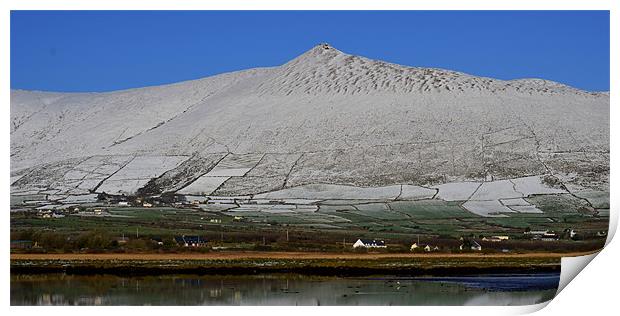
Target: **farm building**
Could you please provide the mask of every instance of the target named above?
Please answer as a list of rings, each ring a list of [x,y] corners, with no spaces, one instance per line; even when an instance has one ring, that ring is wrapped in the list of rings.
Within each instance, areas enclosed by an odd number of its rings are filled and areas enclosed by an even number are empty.
[[[552,231],[546,230],[544,231],[530,231],[524,232],[525,235],[529,235],[530,236],[532,240],[551,241],[555,241],[560,239],[560,235]]]
[[[560,237],[557,233],[553,232],[549,232],[547,233],[542,235],[542,236],[534,238],[535,239],[539,239],[542,241],[556,241],[560,239]]]
[[[504,241],[509,239],[509,237],[507,236],[490,236],[488,237],[483,237],[482,240],[483,241],[499,242]]]
[[[463,242],[459,247],[460,250],[466,250],[481,251],[482,249],[481,245],[477,242],[474,240],[467,240],[467,239],[463,241]]]
[[[547,230],[542,231],[538,231],[526,230],[524,233],[524,235],[543,235],[549,233],[549,231]]]
[[[184,236],[175,236],[175,240],[179,246],[188,247],[204,247],[207,245],[207,241],[201,237],[199,236],[188,236],[182,235]]]
[[[387,248],[384,241],[380,240],[359,239],[353,244],[353,248],[358,248],[362,247],[367,248]]]

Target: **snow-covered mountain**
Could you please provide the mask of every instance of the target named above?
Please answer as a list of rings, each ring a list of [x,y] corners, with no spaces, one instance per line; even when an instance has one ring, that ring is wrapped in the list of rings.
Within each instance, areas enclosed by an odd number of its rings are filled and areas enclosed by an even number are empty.
[[[549,176],[576,191],[608,192],[609,156],[609,94],[587,92],[542,79],[499,80],[439,69],[408,67],[346,54],[326,44],[321,44],[280,67],[251,69],[168,85],[104,93],[64,93],[15,90],[11,92],[11,169],[12,195],[43,193],[58,197],[105,191],[109,193],[158,193],[167,191],[224,195],[259,194],[303,185],[332,184],[374,187],[407,184],[428,187],[464,181],[488,181],[533,176]]]

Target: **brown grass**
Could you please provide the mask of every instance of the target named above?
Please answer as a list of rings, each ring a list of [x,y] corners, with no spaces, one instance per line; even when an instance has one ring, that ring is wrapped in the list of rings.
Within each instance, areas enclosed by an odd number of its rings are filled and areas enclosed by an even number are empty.
[[[477,253],[447,254],[443,253],[437,254],[382,253],[330,253],[308,252],[248,252],[236,251],[234,252],[190,253],[166,254],[141,254],[137,253],[109,254],[11,254],[11,260],[220,260],[227,259],[231,260],[250,259],[376,259],[399,258],[550,258],[573,257],[587,255],[595,252],[550,253],[525,253],[521,254],[507,253],[487,254]]]

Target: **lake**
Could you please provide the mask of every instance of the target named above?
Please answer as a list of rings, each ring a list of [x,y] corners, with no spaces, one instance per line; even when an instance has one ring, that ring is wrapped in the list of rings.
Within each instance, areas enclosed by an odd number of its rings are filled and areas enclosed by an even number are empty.
[[[12,305],[527,305],[548,301],[554,297],[559,281],[559,273],[432,277],[378,276],[372,277],[330,277],[287,274],[226,276],[170,275],[126,277],[109,275],[25,274],[11,274],[10,300]]]

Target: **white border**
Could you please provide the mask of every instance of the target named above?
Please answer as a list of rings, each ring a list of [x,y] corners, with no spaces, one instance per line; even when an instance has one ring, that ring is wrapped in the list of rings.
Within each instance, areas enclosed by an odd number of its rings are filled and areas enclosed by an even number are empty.
[[[0,138],[3,154],[0,158],[3,170],[0,200],[0,205],[9,206],[9,153],[10,143],[9,114],[10,95],[9,62],[10,10],[60,9],[71,10],[133,10],[137,9],[160,10],[164,9],[183,10],[209,9],[214,10],[268,10],[272,9],[289,10],[404,10],[611,10],[611,95],[618,91],[618,70],[617,66],[619,25],[618,16],[618,1],[590,0],[451,0],[424,1],[372,0],[319,0],[287,1],[265,0],[261,1],[233,0],[210,3],[198,0],[171,1],[91,0],[80,1],[70,0],[2,0],[0,4],[2,9],[0,16],[0,38],[4,44],[0,50],[0,67],[3,71],[0,80],[2,103],[8,110],[2,111],[3,132]],[[615,309],[618,285],[617,264],[620,260],[620,244],[616,241],[610,243],[585,270],[539,313],[543,315],[607,313]],[[274,308],[270,307],[237,308],[225,307],[170,307],[148,308],[124,307],[47,308],[27,307],[21,308],[9,307],[9,219],[9,211],[4,211],[4,237],[0,245],[0,252],[4,254],[4,267],[2,275],[2,305],[12,314],[44,313],[54,315],[75,315],[89,313],[100,315],[110,312],[135,315],[147,312],[162,316],[177,312],[196,313],[243,313],[279,315],[311,315],[317,312],[317,308],[299,307]],[[386,311],[397,314],[424,313],[457,313],[461,315],[490,315],[528,313],[542,308],[548,304],[540,304],[536,306],[515,307],[392,307],[387,310],[383,307],[321,307],[320,312],[332,314],[350,311],[362,315],[376,315]],[[611,207],[613,223],[617,223],[617,213],[618,199],[614,191],[618,176],[613,171],[618,169],[618,160],[613,154],[618,150],[618,138],[611,137]],[[611,97],[611,119],[618,118],[618,105]],[[620,135],[615,125],[611,124],[611,135]],[[610,230],[610,236],[615,231],[615,227]]]

